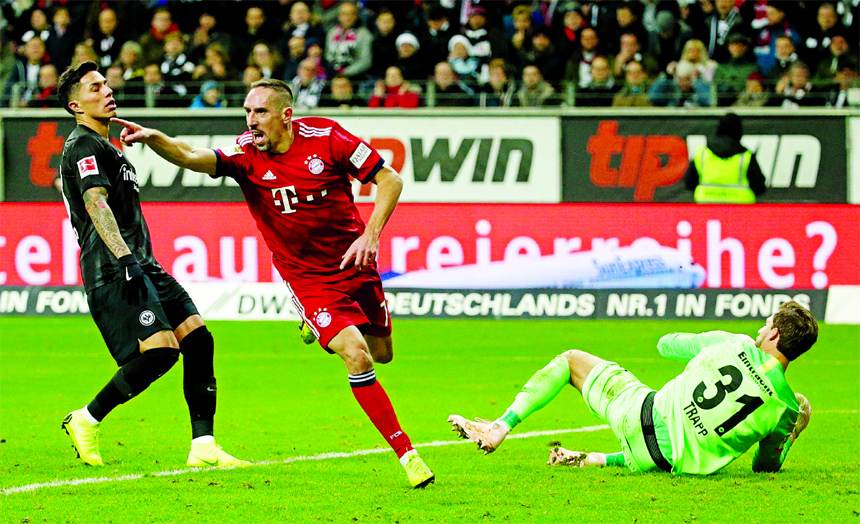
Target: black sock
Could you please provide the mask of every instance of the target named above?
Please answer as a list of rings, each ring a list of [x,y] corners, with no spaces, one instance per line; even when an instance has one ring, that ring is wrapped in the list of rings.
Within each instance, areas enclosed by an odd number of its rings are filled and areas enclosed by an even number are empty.
[[[149,385],[168,371],[178,360],[179,350],[167,347],[168,348],[153,348],[126,362],[87,406],[88,411],[95,419],[100,421],[111,411],[116,407],[144,391]]]
[[[201,326],[184,337],[180,343],[180,349],[183,355],[183,379],[184,393],[191,420],[192,432],[192,438],[208,435],[214,435],[214,415],[216,410],[217,392],[216,380],[214,376],[214,340],[211,334],[205,326]]]

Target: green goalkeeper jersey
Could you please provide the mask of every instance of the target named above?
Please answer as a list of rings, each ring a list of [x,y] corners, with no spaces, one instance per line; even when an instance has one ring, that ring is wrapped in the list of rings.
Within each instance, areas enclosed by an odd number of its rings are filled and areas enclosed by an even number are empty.
[[[759,349],[750,337],[718,331],[699,334],[674,333],[663,336],[658,343],[658,350],[663,357],[689,361],[684,371],[657,392],[654,407],[668,430],[672,453],[673,473],[706,475],[723,468],[755,444],[759,443],[753,462],[754,471],[778,471],[790,446],[789,434],[793,429],[798,416],[798,403],[784,376],[784,370],[777,360]]]

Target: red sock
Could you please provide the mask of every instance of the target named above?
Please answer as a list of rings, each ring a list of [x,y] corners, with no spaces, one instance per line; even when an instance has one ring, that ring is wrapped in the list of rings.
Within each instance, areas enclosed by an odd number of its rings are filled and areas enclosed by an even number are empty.
[[[349,376],[353,394],[360,405],[374,425],[394,450],[399,458],[407,452],[413,449],[408,436],[401,429],[393,408],[387,395],[382,387],[376,380],[375,371],[371,370],[365,373]]]

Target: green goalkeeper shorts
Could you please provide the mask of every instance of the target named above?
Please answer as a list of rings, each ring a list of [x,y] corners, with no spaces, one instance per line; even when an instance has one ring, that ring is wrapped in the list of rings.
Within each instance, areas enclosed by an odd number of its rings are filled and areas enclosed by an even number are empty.
[[[648,471],[658,469],[647,449],[642,429],[641,416],[642,406],[646,396],[653,390],[642,383],[631,373],[614,362],[605,362],[592,369],[583,385],[582,392],[584,400],[592,414],[607,422],[621,444],[626,464],[631,471]]]

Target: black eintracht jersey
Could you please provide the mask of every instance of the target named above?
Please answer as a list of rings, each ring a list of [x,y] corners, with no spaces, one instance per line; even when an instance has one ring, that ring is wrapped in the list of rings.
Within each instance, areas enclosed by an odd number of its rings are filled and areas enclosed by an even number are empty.
[[[93,130],[83,125],[78,125],[65,142],[61,166],[63,185],[63,196],[74,232],[81,248],[80,261],[85,289],[88,292],[122,276],[116,258],[98,234],[86,209],[82,195],[92,187],[104,187],[108,193],[107,201],[116,219],[122,237],[144,271],[149,272],[160,268],[152,253],[150,234],[140,209],[139,191],[135,169],[119,149]]]

